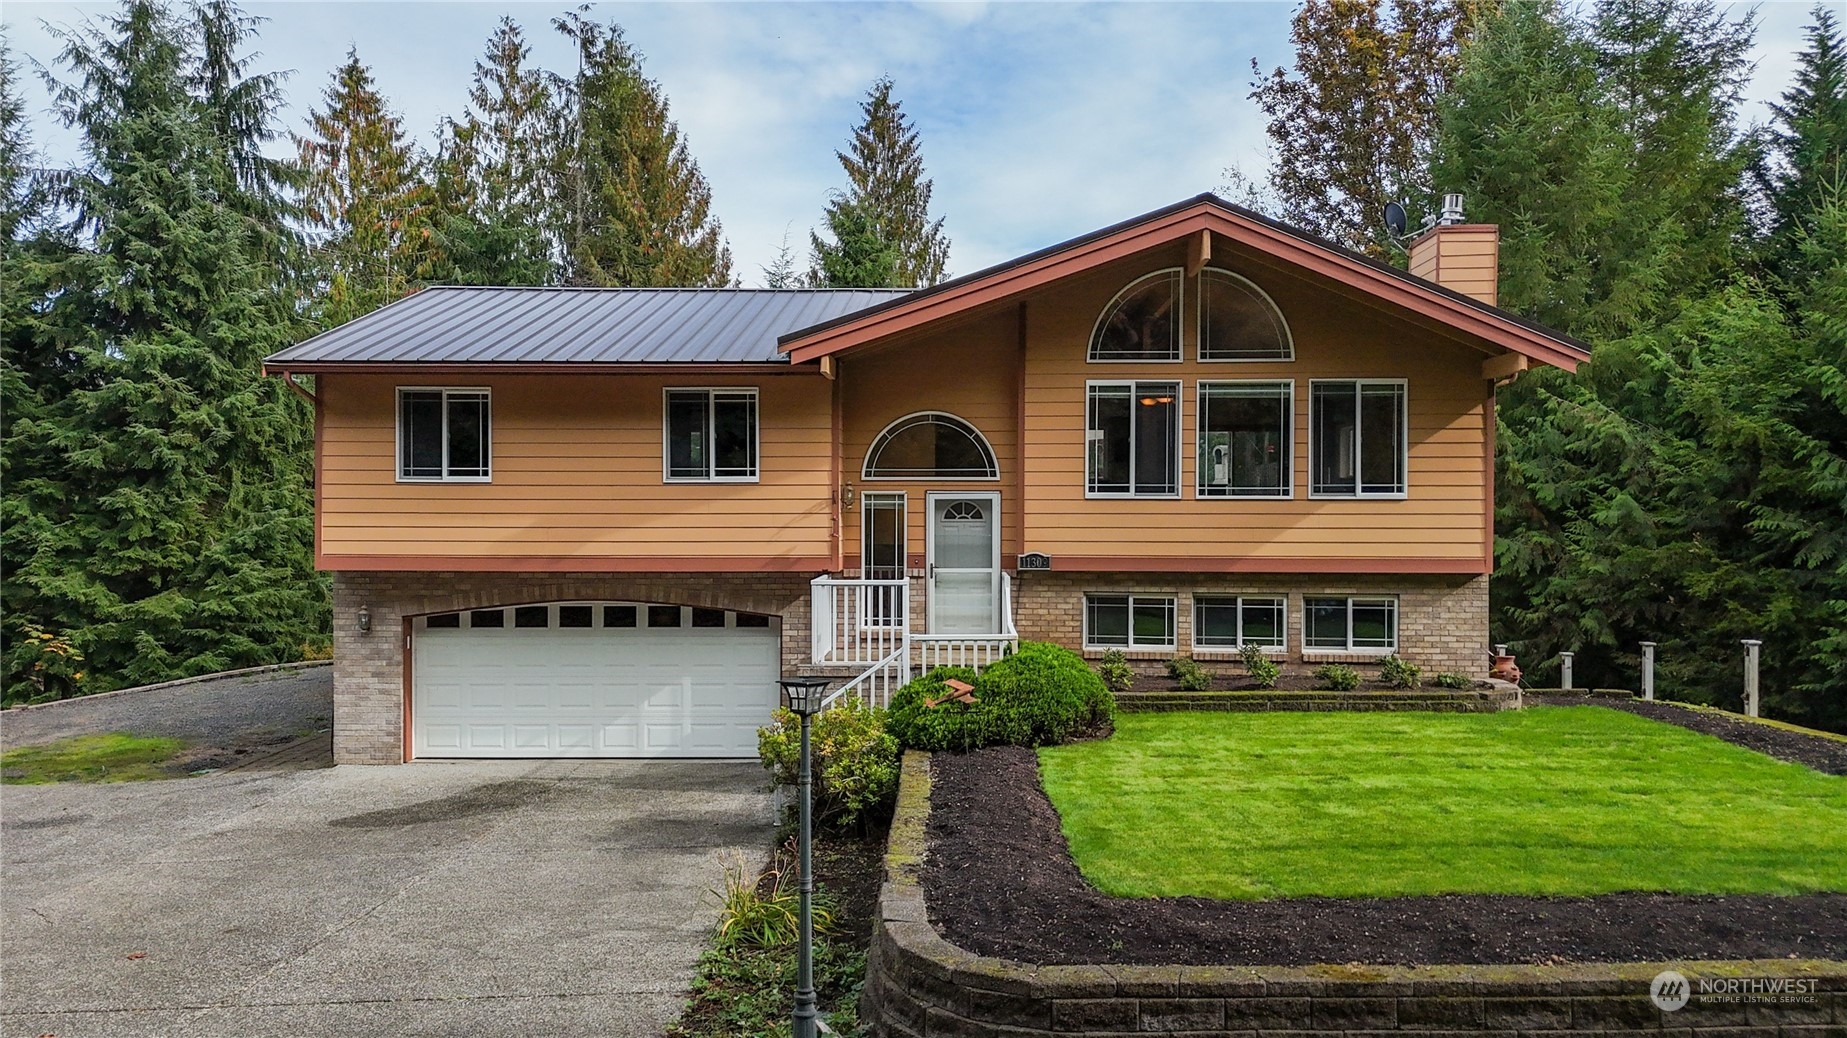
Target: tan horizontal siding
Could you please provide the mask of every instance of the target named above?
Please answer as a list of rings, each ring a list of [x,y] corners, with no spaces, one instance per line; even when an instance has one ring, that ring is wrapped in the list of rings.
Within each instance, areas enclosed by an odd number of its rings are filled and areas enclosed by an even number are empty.
[[[1479,376],[1479,354],[1262,266],[1241,267],[1215,256],[1271,293],[1290,325],[1296,351],[1293,362],[1233,363],[1197,362],[1191,321],[1184,321],[1184,363],[1095,364],[1087,362],[1088,340],[1097,312],[1127,280],[1172,258],[1154,257],[1047,290],[1029,301],[1025,438],[1019,451],[1026,474],[1024,550],[1073,556],[1146,557],[1397,558],[1468,559],[1484,555],[1484,409],[1487,389]],[[1409,452],[1406,500],[1309,499],[1310,380],[1343,378],[1401,378],[1407,381]],[[1194,491],[1199,381],[1290,380],[1294,383],[1294,497],[1286,500],[1197,498]],[[1087,381],[1181,381],[1181,496],[1177,499],[1086,498],[1084,493]],[[1461,262],[1472,263],[1480,248],[1465,242]]]
[[[395,392],[397,385],[428,385],[423,377],[328,375],[321,378],[320,549],[324,555],[461,556],[787,557],[830,555],[832,524],[830,505],[831,387],[821,378],[709,379],[595,375],[506,377],[453,380],[452,384],[491,388],[492,481],[488,483],[397,482]],[[662,477],[663,387],[755,384],[759,392],[759,483],[665,483]]]

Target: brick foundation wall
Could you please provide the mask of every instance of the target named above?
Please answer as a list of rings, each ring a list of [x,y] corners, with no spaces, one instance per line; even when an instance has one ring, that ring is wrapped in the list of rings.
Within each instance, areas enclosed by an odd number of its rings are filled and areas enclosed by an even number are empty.
[[[1287,651],[1277,661],[1303,665],[1334,661],[1370,663],[1377,655],[1303,653],[1303,598],[1314,595],[1395,595],[1398,600],[1398,655],[1431,673],[1447,671],[1483,677],[1488,667],[1488,576],[1352,575],[1113,573],[1065,573],[1055,572],[1022,572],[1015,576],[1015,621],[1021,637],[1082,649],[1083,595],[1087,592],[1164,594],[1176,597],[1176,647],[1172,650],[1130,653],[1132,659],[1154,661],[1192,652],[1193,594],[1266,594],[1286,597]]]
[[[1598,963],[1409,966],[1329,965],[1238,967],[1162,965],[1036,965],[977,955],[944,939],[930,923],[917,871],[924,859],[929,805],[928,754],[906,753],[860,1013],[862,1022],[884,1038],[1010,1038],[1081,1034],[1118,1037],[1153,1032],[1208,1038],[1585,1038],[1599,1033],[1670,1038],[1835,1038],[1847,1032],[1847,963],[1818,960],[1754,960],[1660,964]],[[1649,999],[1650,980],[1665,968],[1683,972],[1698,993],[1700,980],[1799,979],[1811,984],[1802,1002],[1692,1000],[1678,1011],[1661,1011]]]
[[[404,618],[421,614],[527,603],[581,600],[654,602],[754,612],[780,616],[784,672],[792,672],[810,656],[809,574],[650,573],[646,574],[528,574],[393,572],[336,572],[333,595],[334,666],[334,754],[336,763],[401,763],[404,750]],[[371,616],[369,632],[358,631],[356,614],[363,605]]]

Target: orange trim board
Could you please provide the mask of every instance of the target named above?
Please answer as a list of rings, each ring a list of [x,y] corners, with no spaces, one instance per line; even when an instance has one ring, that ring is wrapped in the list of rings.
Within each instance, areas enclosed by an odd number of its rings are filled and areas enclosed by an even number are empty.
[[[1436,286],[1414,283],[1277,227],[1234,211],[1224,203],[1206,200],[1153,214],[1112,231],[985,274],[972,275],[964,284],[951,283],[803,332],[783,338],[779,347],[798,364],[898,333],[974,307],[986,305],[1094,267],[1198,233],[1212,232],[1343,284],[1356,286],[1378,299],[1436,319],[1453,328],[1545,363],[1573,371],[1589,355],[1577,344],[1507,314],[1448,293]]]
[[[1406,558],[1230,557],[1072,556],[1052,554],[1051,572],[1161,572],[1301,574],[1458,574],[1479,575],[1490,571],[1482,558]]]
[[[830,556],[772,557],[675,556],[452,556],[430,555],[355,555],[318,553],[315,564],[320,570],[355,572],[372,571],[542,573],[670,573],[693,572],[735,573],[758,572],[804,572],[818,574],[830,571]]]

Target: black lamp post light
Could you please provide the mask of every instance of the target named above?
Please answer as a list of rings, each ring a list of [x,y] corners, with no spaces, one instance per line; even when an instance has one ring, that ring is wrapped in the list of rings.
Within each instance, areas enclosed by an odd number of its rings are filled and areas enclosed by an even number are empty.
[[[816,1038],[818,1018],[812,966],[813,925],[812,908],[811,758],[810,719],[820,708],[825,690],[832,679],[796,676],[779,681],[790,710],[800,718],[799,901],[798,975],[794,1001],[793,1038]]]

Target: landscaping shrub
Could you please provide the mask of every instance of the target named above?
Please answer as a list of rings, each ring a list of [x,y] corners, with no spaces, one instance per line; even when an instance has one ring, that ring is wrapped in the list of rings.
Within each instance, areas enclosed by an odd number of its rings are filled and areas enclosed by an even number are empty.
[[[793,944],[799,937],[799,890],[794,881],[798,877],[788,854],[779,852],[771,867],[758,876],[741,857],[724,865],[724,890],[712,892],[720,898],[721,908],[715,943],[720,948],[735,946],[775,948]],[[831,901],[818,895],[811,906],[816,933],[826,934],[834,922]]]
[[[813,816],[817,825],[845,828],[861,825],[894,802],[899,771],[899,741],[889,732],[887,712],[848,698],[840,705],[816,715],[811,722],[811,750],[813,758]],[[799,784],[800,742],[799,717],[780,707],[774,714],[772,724],[759,730],[759,757],[777,787],[794,787]]]
[[[1105,653],[1096,668],[1106,688],[1113,694],[1127,693],[1132,689],[1135,676],[1128,663],[1126,655],[1121,650],[1113,649]]]
[[[983,703],[941,702],[937,707],[927,707],[926,703],[945,699],[949,694],[946,680],[955,679],[971,685],[977,685],[977,673],[968,667],[937,667],[903,686],[892,698],[888,721],[888,730],[903,747],[934,751],[947,750],[961,752],[990,744],[986,736],[988,715]]]
[[[1420,687],[1421,669],[1394,654],[1387,656],[1380,661],[1380,680],[1392,688],[1408,690]]]
[[[906,747],[928,750],[964,751],[990,745],[1052,745],[1104,727],[1113,720],[1114,698],[1099,676],[1075,652],[1050,644],[1022,642],[1017,651],[976,674],[966,668],[938,668],[906,685],[893,698],[889,722],[890,732]],[[974,685],[976,703],[944,702],[934,708],[925,706],[926,701],[943,699],[949,692],[944,682],[951,677]]]
[[[1451,672],[1443,672],[1435,675],[1432,682],[1439,687],[1450,689],[1470,689],[1473,685],[1473,680],[1464,675]]]
[[[1358,688],[1361,679],[1359,673],[1353,667],[1337,664],[1329,664],[1318,668],[1315,673],[1316,678],[1322,688],[1337,691],[1351,691]]]
[[[1270,658],[1259,646],[1247,644],[1240,647],[1239,654],[1248,672],[1260,689],[1274,689],[1280,676],[1280,666]]]
[[[1178,656],[1168,661],[1166,666],[1168,674],[1175,679],[1180,690],[1187,691],[1204,691],[1210,688],[1210,677],[1198,663],[1189,656]]]

